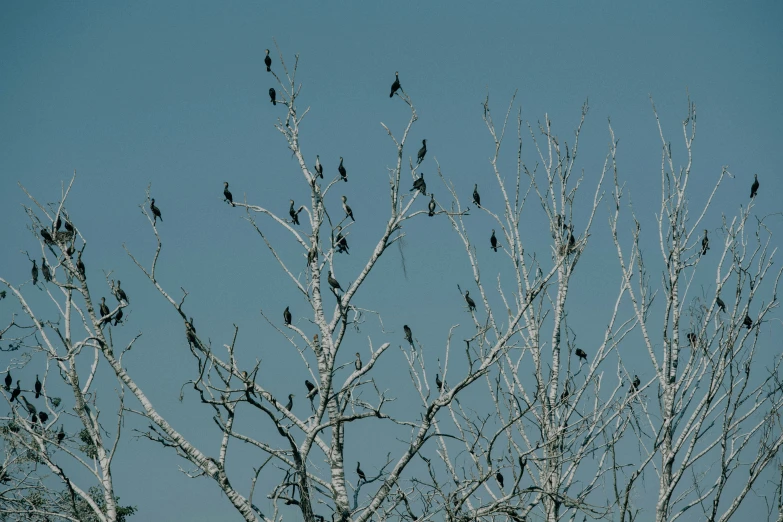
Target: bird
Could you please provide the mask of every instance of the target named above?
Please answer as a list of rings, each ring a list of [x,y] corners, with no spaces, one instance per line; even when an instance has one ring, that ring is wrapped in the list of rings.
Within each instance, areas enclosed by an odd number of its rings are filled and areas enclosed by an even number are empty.
[[[121,281],[119,280],[118,279],[117,284],[115,291],[117,299],[123,300],[127,302],[129,302],[129,301],[126,294],[122,288],[121,290]]]
[[[42,384],[39,379],[39,375],[36,375],[36,380],[34,385],[35,397],[37,400],[40,396],[42,388]]]
[[[496,474],[496,479],[501,488],[505,487],[504,486],[504,478],[500,471],[499,470]]]
[[[493,228],[490,240],[491,244],[491,248],[496,252],[497,252],[497,239],[495,234],[495,230]]]
[[[26,397],[22,396],[21,397],[22,401],[23,401],[28,412],[34,416],[37,415],[37,410],[35,406],[27,401]]]
[[[335,244],[337,248],[338,253],[346,252],[348,251],[348,247],[346,238],[341,234],[342,229],[339,225],[337,228],[337,234],[335,238]]]
[[[264,62],[266,66],[268,72],[271,72],[271,65],[272,61],[270,56],[269,55],[270,52],[269,49],[266,49],[266,55],[264,59]]]
[[[347,198],[344,194],[341,198],[342,200],[342,206],[344,211],[346,215],[346,217],[350,217],[354,222],[355,220],[352,211],[351,207],[347,205]]]
[[[65,433],[62,425],[61,424],[59,432],[57,434],[57,443],[58,445],[62,442],[65,437]]]
[[[356,470],[358,476],[361,481],[367,481],[365,473],[361,470],[360,466],[360,462],[357,461],[357,465]]]
[[[632,393],[638,391],[640,384],[640,380],[638,376],[639,375],[634,375],[634,378],[631,384],[631,386],[628,393]]]
[[[6,375],[4,380],[5,386],[6,391],[10,391],[10,387],[13,381],[10,370],[9,371]]]
[[[399,79],[398,72],[395,72],[395,80],[392,85],[391,87],[390,98],[392,98],[397,90],[401,88],[401,85]]]
[[[725,304],[719,295],[717,296],[716,297],[716,303],[721,311],[724,312],[726,312]]]
[[[110,311],[109,307],[105,303],[105,297],[102,297],[100,307],[99,305],[99,310],[102,318],[104,318],[101,323],[102,324],[106,323],[111,322]]]
[[[414,181],[413,186],[409,191],[410,192],[417,190],[426,196],[426,184],[424,179],[424,175],[425,174],[421,173],[419,178]]]
[[[151,201],[150,205],[150,209],[153,214],[154,219],[154,223],[155,225],[157,219],[161,219],[162,222],[162,217],[161,213],[159,209],[155,204],[155,201],[154,197]]]
[[[292,318],[288,305],[283,312],[284,321],[286,325],[290,325],[291,323]]]
[[[751,318],[750,318],[748,314],[746,314],[744,319],[743,321],[743,325],[747,327],[748,330],[750,330],[753,324],[753,322]]]
[[[689,332],[686,336],[692,348],[695,348],[697,343],[697,336],[694,332]]]
[[[52,243],[53,239],[51,235],[48,230],[42,228],[40,232],[40,234],[46,243]]]
[[[434,200],[434,194],[430,193],[431,199],[428,205],[428,215],[431,217],[435,215],[436,205],[435,201]]]
[[[305,380],[305,385],[308,391],[308,396],[317,394],[318,392],[317,388],[313,383],[308,380]]]
[[[705,255],[709,247],[708,230],[704,229],[704,236],[702,240],[701,247],[701,255]]]
[[[757,176],[757,174],[754,174],[754,181],[752,185],[751,190],[750,197],[753,198],[757,195],[758,187],[759,189],[759,184]]]
[[[587,354],[581,348],[577,348],[575,352],[576,356],[577,355],[580,360],[583,359],[584,359],[586,363],[587,359]]]
[[[480,200],[480,196],[477,189],[477,184],[474,184],[473,198],[473,202],[475,203],[477,207],[481,207]]]
[[[323,178],[323,167],[320,161],[320,158],[318,154],[316,158],[315,168],[316,174],[322,178]]]
[[[38,422],[37,413],[36,415],[35,413],[31,415],[31,423],[34,424]]]
[[[16,382],[16,387],[12,392],[11,398],[11,402],[12,402],[17,399],[17,398],[20,394],[21,393],[20,382],[18,379]]]
[[[307,264],[309,265],[314,262],[316,262],[318,258],[318,254],[317,245],[314,244],[312,249],[309,250],[307,256]]]
[[[42,411],[42,412],[39,413],[38,416],[42,424],[46,423],[48,420],[48,415],[47,413]]]
[[[285,407],[286,410],[291,411],[293,407],[293,400],[294,396],[293,394],[289,394],[288,397],[288,402]]]
[[[227,201],[232,207],[234,206],[232,193],[229,191],[228,186],[229,188],[229,184],[228,182],[224,182],[224,188],[223,193],[224,197],[224,201]]]
[[[291,216],[292,222],[295,225],[299,225],[298,213],[294,208],[294,200],[290,200],[290,204],[289,215]]]
[[[346,182],[348,181],[347,177],[347,173],[346,170],[343,165],[343,157],[340,157],[340,163],[338,167],[338,170],[340,174],[342,179]]]
[[[117,326],[118,324],[121,320],[123,316],[123,311],[120,307],[114,317],[115,323],[114,321],[114,326]]]
[[[71,222],[66,217],[65,224],[65,228],[68,232],[73,233],[75,232],[75,230]]]
[[[564,387],[564,390],[561,395],[561,397],[560,397],[562,402],[566,402],[568,398],[570,393],[569,390],[569,386],[567,381]]]
[[[426,139],[422,139],[422,146],[418,152],[417,159],[417,165],[421,163],[423,160],[427,152]]]
[[[331,271],[328,271],[328,282],[330,286],[331,286],[333,290],[338,290],[343,291],[339,283],[332,275]]]
[[[60,230],[62,223],[61,217],[58,213],[55,225],[55,229],[58,230]]]
[[[358,351],[355,355],[356,355],[355,366],[355,368],[358,372],[363,367],[360,354]]]
[[[38,276],[38,268],[36,262],[36,260],[32,260],[33,264],[31,271],[34,286],[35,285],[37,284]]]
[[[403,325],[404,335],[405,333],[405,338],[412,346],[413,344],[412,332],[408,325]]]
[[[436,373],[435,380],[436,386],[439,392],[440,390],[441,392],[443,385],[443,383],[439,376],[440,375]]]
[[[474,310],[476,309],[476,305],[474,301],[469,295],[469,291],[466,291],[465,295],[465,299],[469,307],[469,312],[470,310]]]
[[[81,258],[81,251],[78,256],[76,266],[77,264],[77,269],[83,278],[84,276],[85,278],[86,271],[85,266]]]
[[[276,92],[274,88],[270,88],[269,90],[269,94],[271,101],[272,104],[276,106]]]
[[[45,258],[42,258],[42,261],[41,270],[44,277],[45,281],[50,282],[51,280],[51,272],[49,267],[47,263],[46,262]]]

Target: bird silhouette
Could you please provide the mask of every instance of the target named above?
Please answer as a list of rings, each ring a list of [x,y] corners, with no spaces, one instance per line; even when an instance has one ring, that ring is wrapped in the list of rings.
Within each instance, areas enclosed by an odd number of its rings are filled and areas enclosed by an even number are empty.
[[[752,185],[751,190],[750,197],[753,198],[757,195],[758,187],[759,189],[759,184],[757,176],[757,174],[754,174],[754,181]]]
[[[474,205],[475,203],[477,207],[481,207],[480,200],[480,196],[477,189],[477,184],[474,184],[473,199]]]
[[[31,271],[33,281],[33,285],[37,285],[38,275],[38,268],[36,262],[36,260],[32,260],[33,264]]]
[[[702,240],[701,247],[701,255],[705,255],[709,249],[709,245],[708,230],[704,229],[704,236]]]
[[[721,311],[726,313],[726,309],[725,304],[719,295],[717,296],[716,297],[716,303]]]
[[[18,379],[16,382],[16,388],[13,389],[11,397],[11,402],[12,402],[17,399],[17,398],[21,393],[20,382]]]
[[[9,371],[6,375],[4,380],[5,386],[6,391],[10,391],[10,387],[13,381],[10,370]]]
[[[421,163],[423,160],[427,152],[426,139],[422,139],[422,146],[418,152],[417,157],[417,165]]]
[[[46,262],[45,257],[42,257],[42,260],[41,271],[44,277],[45,281],[49,282],[52,280],[50,268]]]
[[[409,191],[410,192],[417,190],[426,196],[426,184],[424,179],[424,175],[425,174],[421,173],[419,178],[415,180],[412,187]]]
[[[290,200],[290,203],[289,214],[294,225],[299,225],[300,223],[298,217],[298,211],[294,209],[294,200]]]
[[[474,301],[469,295],[469,291],[465,291],[465,299],[469,307],[469,312],[470,310],[474,310],[476,309],[476,305]]]
[[[271,72],[271,65],[272,61],[270,56],[269,53],[270,53],[269,49],[266,49],[266,55],[264,59],[264,62],[266,66],[267,70],[267,72]]]
[[[748,331],[749,330],[752,328],[753,322],[751,318],[746,314],[744,319],[743,321],[743,325],[747,327]]]
[[[441,391],[443,387],[443,383],[439,376],[440,375],[436,373],[435,380],[436,386],[439,392],[440,391]]]
[[[84,264],[81,258],[81,251],[78,256],[76,265],[78,270],[82,277],[83,278],[85,277],[86,273],[85,265]]]
[[[159,209],[155,204],[155,200],[154,197],[151,201],[150,205],[150,209],[153,214],[154,219],[153,221],[154,225],[159,218],[162,222],[162,217],[161,213]]]
[[[501,488],[505,487],[504,486],[504,478],[500,471],[499,470],[496,474],[496,479]]]
[[[323,167],[320,161],[320,158],[317,154],[315,166],[315,170],[316,172],[319,177],[323,178]]]
[[[123,311],[120,307],[114,317],[114,326],[117,326],[122,319],[123,317]]]
[[[407,326],[409,325],[403,325],[404,335],[405,333],[405,338],[412,346],[413,344],[412,332],[411,329]]]
[[[346,182],[348,181],[347,176],[347,172],[343,164],[343,157],[340,157],[340,163],[338,167],[338,170],[341,176],[342,180]]]
[[[361,359],[360,354],[358,351],[355,355],[356,356],[355,365],[355,369],[359,372],[362,368],[363,367]]]
[[[348,247],[346,238],[341,234],[342,227],[338,226],[337,229],[337,234],[335,238],[335,244],[337,248],[337,252],[339,253],[348,252]]]
[[[288,397],[288,402],[285,407],[286,410],[291,411],[293,407],[293,400],[294,396],[293,394],[289,394]]]
[[[399,79],[398,72],[395,72],[395,80],[393,83],[391,87],[390,98],[394,97],[395,92],[401,88],[401,85]]]
[[[224,197],[224,201],[227,201],[232,207],[235,206],[233,202],[233,198],[232,194],[229,190],[229,184],[228,182],[224,182],[224,188],[223,193]]]
[[[587,354],[581,348],[577,348],[575,352],[579,359],[584,359],[585,362],[587,362]]]
[[[274,88],[270,88],[269,90],[269,94],[271,103],[276,106],[276,92]]]
[[[328,271],[328,282],[334,291],[338,290],[343,291],[339,283],[332,275],[331,271]]]
[[[102,297],[100,307],[99,305],[99,310],[102,318],[101,325],[111,322],[111,318],[110,311],[109,307],[105,303],[105,297]]]
[[[287,306],[284,311],[283,315],[284,317],[284,321],[286,325],[290,325],[291,323],[292,317],[288,306]]]
[[[57,434],[57,443],[58,445],[61,444],[61,443],[65,437],[65,434],[63,426],[61,424],[60,429]]]
[[[359,477],[360,481],[364,481],[365,482],[367,481],[365,473],[361,470],[360,466],[360,462],[357,461],[357,465],[356,470],[357,474]]]
[[[490,240],[491,244],[491,248],[496,252],[497,252],[497,239],[495,234],[495,230],[493,228]]]
[[[352,211],[351,207],[347,205],[347,198],[344,194],[341,198],[342,200],[342,206],[344,211],[346,215],[346,217],[350,217],[352,221],[355,221]]]
[[[434,200],[434,194],[430,193],[431,199],[428,205],[428,215],[431,217],[435,215],[436,208],[436,204]]]
[[[121,287],[121,281],[119,280],[118,279],[117,284],[115,291],[115,296],[120,300],[127,302],[129,302],[128,298],[125,292]]]
[[[39,398],[42,390],[42,384],[39,379],[39,375],[36,375],[36,380],[34,385],[35,397],[37,399]]]
[[[48,230],[44,229],[40,229],[40,234],[46,243],[53,243],[54,241],[51,235]]]
[[[42,411],[38,414],[38,418],[39,417],[41,423],[44,424],[47,422],[48,422],[48,415],[46,412]]]
[[[638,391],[640,384],[640,380],[638,376],[639,375],[634,375],[634,378],[631,384],[629,391],[629,393],[632,393]]]

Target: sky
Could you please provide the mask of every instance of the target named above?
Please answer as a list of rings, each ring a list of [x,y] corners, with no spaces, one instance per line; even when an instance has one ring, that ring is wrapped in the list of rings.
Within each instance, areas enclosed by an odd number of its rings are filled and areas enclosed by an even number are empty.
[[[651,226],[660,204],[660,140],[649,100],[652,96],[678,164],[684,164],[681,127],[689,97],[697,104],[692,201],[701,206],[724,165],[731,171],[707,215],[708,229],[718,231],[722,214],[736,214],[757,172],[761,185],[756,214],[780,213],[783,185],[774,152],[783,138],[783,39],[780,35],[783,7],[779,2],[646,3],[613,1],[558,3],[528,2],[167,2],[4,2],[0,7],[0,238],[0,276],[20,285],[30,275],[26,250],[40,256],[22,205],[29,204],[20,184],[41,201],[57,202],[63,186],[77,173],[67,208],[89,243],[84,259],[89,273],[119,277],[131,300],[127,324],[113,333],[124,342],[143,331],[127,362],[132,375],[179,430],[207,444],[213,440],[198,428],[213,421],[191,392],[179,403],[180,387],[194,372],[179,319],[124,252],[123,245],[149,265],[155,241],[140,211],[148,185],[163,215],[160,279],[171,292],[189,291],[187,306],[200,330],[219,346],[230,341],[236,324],[247,362],[261,357],[269,387],[284,397],[290,378],[305,379],[294,355],[258,313],[260,309],[276,320],[286,305],[295,314],[306,306],[241,213],[222,203],[223,181],[229,181],[234,198],[265,206],[285,216],[289,199],[304,201],[310,193],[274,124],[285,109],[269,104],[270,77],[261,63],[267,47],[278,67],[277,43],[289,65],[299,56],[300,107],[311,107],[301,129],[302,149],[310,162],[319,154],[328,178],[343,156],[350,180],[344,189],[357,220],[349,238],[353,255],[342,261],[340,277],[351,281],[373,245],[387,216],[387,168],[394,164],[395,151],[380,122],[400,133],[409,115],[401,101],[387,96],[396,71],[419,112],[408,154],[414,155],[421,139],[428,139],[428,156],[422,168],[435,195],[447,195],[435,179],[435,158],[468,204],[473,183],[480,183],[484,205],[499,204],[488,160],[493,147],[480,116],[487,95],[497,122],[515,93],[523,118],[534,126],[547,115],[561,136],[571,139],[585,101],[591,107],[579,143],[587,188],[580,206],[588,204],[607,151],[609,118],[619,141],[619,164],[636,212]],[[402,337],[401,324],[408,323],[425,344],[442,347],[450,325],[465,322],[456,285],[470,286],[469,264],[446,220],[407,224],[404,275],[398,251],[389,251],[359,297],[362,306],[381,311],[392,336]],[[210,482],[183,478],[174,455],[132,436],[130,419],[125,443],[117,458],[115,477],[122,501],[140,506],[140,519],[187,520],[239,519]],[[571,299],[573,324],[588,341],[600,339],[607,316],[595,300],[611,299],[618,278],[607,224],[607,204],[602,205]],[[383,459],[372,455],[372,443],[353,432],[354,455],[371,468]],[[539,205],[529,207],[531,242],[545,241],[548,233]],[[379,345],[387,338],[362,332],[351,339],[344,356]],[[286,235],[270,226],[268,233],[284,255],[301,255]],[[487,251],[480,254],[485,281],[502,269]],[[507,180],[514,176],[515,158],[511,141],[502,162]],[[53,313],[44,296],[27,286],[33,304]],[[377,377],[394,385],[395,369],[383,366]],[[3,322],[16,310],[8,299],[0,303]],[[117,384],[108,379],[100,383],[102,394],[111,395]],[[761,335],[770,351],[775,331],[772,325]],[[706,274],[699,291],[714,288],[714,274]],[[523,139],[527,160],[534,162],[529,134]],[[490,224],[476,221],[475,235],[487,234]],[[327,203],[338,212],[339,199]]]

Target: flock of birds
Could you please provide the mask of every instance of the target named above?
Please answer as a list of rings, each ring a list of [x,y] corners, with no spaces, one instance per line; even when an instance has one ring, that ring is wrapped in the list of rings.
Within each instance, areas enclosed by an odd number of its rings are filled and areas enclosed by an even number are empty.
[[[49,417],[46,411],[38,411],[36,407],[31,403],[27,399],[22,393],[20,384],[20,380],[16,379],[16,387],[11,389],[13,378],[9,369],[4,379],[4,389],[11,392],[11,400],[12,404],[14,401],[22,403],[30,416],[31,423],[35,424],[39,422],[43,425],[48,422]],[[33,398],[40,399],[42,392],[42,384],[37,374],[33,389],[35,394]],[[65,437],[64,427],[60,424],[60,428],[56,435],[56,439],[57,445],[61,443]],[[18,426],[14,429],[18,430]]]

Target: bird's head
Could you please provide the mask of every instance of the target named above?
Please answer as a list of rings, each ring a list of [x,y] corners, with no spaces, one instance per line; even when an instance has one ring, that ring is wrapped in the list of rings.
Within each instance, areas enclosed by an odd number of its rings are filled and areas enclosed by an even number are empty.
[[[358,359],[360,357],[360,353],[359,352],[355,352],[357,353],[355,354]]]
[[[266,55],[269,55],[270,51],[271,50],[267,49],[265,51]]]
[[[229,184],[228,182],[224,182],[225,189],[226,188],[228,188]]]

